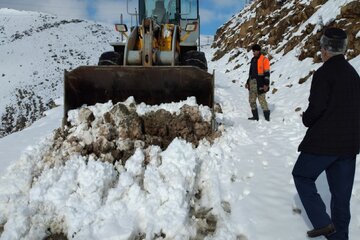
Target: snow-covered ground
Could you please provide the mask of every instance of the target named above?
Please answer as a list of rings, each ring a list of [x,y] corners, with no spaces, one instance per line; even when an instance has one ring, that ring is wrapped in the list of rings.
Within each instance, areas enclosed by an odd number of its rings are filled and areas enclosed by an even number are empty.
[[[53,131],[61,126],[63,112],[61,94],[62,70],[85,64],[95,64],[99,53],[108,48],[108,36],[117,37],[110,30],[94,23],[78,22],[67,23],[47,15],[14,11],[19,20],[15,25],[12,10],[0,10],[0,20],[8,27],[0,29],[3,37],[0,41],[0,80],[2,80],[0,112],[9,104],[16,101],[13,92],[18,87],[34,82],[33,92],[42,91],[42,97],[55,98],[60,106],[46,112],[44,117],[23,130],[0,139],[0,239],[43,239],[47,234],[62,232],[70,239],[193,239],[201,227],[210,228],[216,223],[215,232],[207,234],[206,239],[227,240],[306,240],[306,231],[312,228],[301,205],[292,180],[291,172],[298,155],[297,148],[307,129],[302,125],[300,114],[307,106],[311,78],[300,85],[299,81],[322,64],[313,64],[312,59],[298,60],[299,46],[284,56],[272,53],[271,70],[271,91],[267,94],[271,113],[271,121],[266,123],[261,113],[259,122],[247,121],[250,114],[247,90],[243,87],[247,77],[251,54],[242,49],[233,49],[242,53],[229,63],[228,59],[235,53],[227,54],[217,62],[209,62],[209,71],[215,70],[215,100],[221,105],[223,113],[215,114],[223,134],[212,144],[204,140],[195,148],[184,140],[176,139],[164,151],[153,145],[149,150],[150,162],[144,167],[145,152],[139,147],[124,166],[114,165],[78,155],[72,155],[65,164],[53,165],[43,160],[42,156],[53,147]],[[352,218],[350,226],[350,240],[356,240],[360,234],[360,167],[358,162],[351,204]],[[317,183],[325,202],[329,203],[329,193],[325,178],[322,174]],[[208,39],[203,37],[203,49],[210,60],[215,50],[209,48]],[[349,62],[360,72],[360,55]],[[138,106],[137,112],[142,113],[155,108],[143,104]],[[159,107],[175,112],[180,104],[170,104]],[[109,103],[95,107],[100,112],[109,109]],[[30,49],[25,47],[30,42],[39,44]],[[193,104],[191,98],[181,104]],[[69,37],[72,32],[77,32],[76,37]]]
[[[303,71],[292,72],[291,64],[299,64],[296,58],[289,56],[274,63],[272,78],[281,88],[274,94],[268,93],[271,112],[271,122],[265,122],[262,116],[259,122],[247,121],[250,115],[247,90],[241,86],[247,75],[240,72],[225,74],[226,69],[231,66],[221,61],[209,63],[210,70],[216,68],[216,101],[222,105],[223,114],[217,114],[217,122],[222,123],[223,133],[212,145],[204,140],[197,148],[180,139],[175,139],[165,151],[153,146],[149,164],[145,168],[141,163],[145,155],[140,149],[129,159],[124,168],[116,169],[112,165],[74,155],[64,166],[49,167],[39,157],[51,146],[51,130],[60,127],[63,111],[61,106],[47,112],[46,116],[25,130],[0,139],[1,166],[0,197],[0,224],[5,224],[1,239],[40,239],[46,235],[48,230],[65,232],[69,238],[80,239],[133,239],[137,236],[145,233],[147,239],[187,239],[195,235],[197,225],[188,215],[194,200],[191,196],[196,190],[201,189],[201,198],[196,202],[198,208],[208,209],[216,219],[216,231],[212,234],[208,235],[206,239],[293,240],[303,240],[311,226],[301,205],[292,180],[291,171],[298,155],[297,147],[306,130],[301,123],[300,112],[295,111],[296,107],[306,108],[310,80],[301,85],[295,82],[306,72],[319,66],[304,63]],[[351,205],[353,216],[350,228],[350,239],[356,239],[360,234],[360,168],[357,169]],[[323,174],[318,181],[319,189],[325,200],[329,202],[329,194]],[[350,62],[359,70],[360,66],[359,56]],[[209,58],[214,50],[208,48],[204,48]],[[292,76],[293,80],[280,78],[280,71],[283,76]],[[148,106],[142,105],[140,111],[146,111]],[[292,83],[295,87],[285,87]],[[143,183],[139,183],[139,178],[143,178]],[[158,162],[160,156],[163,162]]]

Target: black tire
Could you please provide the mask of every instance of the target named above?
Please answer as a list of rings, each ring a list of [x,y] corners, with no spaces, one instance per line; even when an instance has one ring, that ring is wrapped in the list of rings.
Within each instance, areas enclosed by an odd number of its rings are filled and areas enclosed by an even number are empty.
[[[119,52],[110,51],[109,52],[105,52],[100,56],[99,60],[98,65],[123,65],[123,54],[117,53]]]
[[[207,66],[207,61],[204,52],[194,51],[196,50],[190,50],[192,51],[187,51],[182,58],[182,65],[195,66],[207,71],[208,67]]]

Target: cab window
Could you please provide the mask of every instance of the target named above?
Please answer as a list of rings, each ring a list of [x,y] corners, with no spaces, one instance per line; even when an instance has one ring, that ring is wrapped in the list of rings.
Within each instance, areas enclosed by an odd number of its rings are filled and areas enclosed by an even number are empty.
[[[158,23],[167,23],[172,21],[175,20],[176,6],[176,0],[147,0],[149,1],[145,1],[145,16],[146,18],[150,17],[155,18]]]
[[[197,5],[198,1],[196,0],[181,0],[181,18],[184,19],[197,19],[198,17],[198,7]]]

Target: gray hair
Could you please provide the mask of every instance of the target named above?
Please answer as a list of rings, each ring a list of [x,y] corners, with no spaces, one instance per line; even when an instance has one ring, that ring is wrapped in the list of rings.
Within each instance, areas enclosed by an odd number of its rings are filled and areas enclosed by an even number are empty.
[[[321,47],[328,51],[332,56],[343,54],[345,54],[345,53],[347,49],[348,39],[347,37],[343,39],[335,38],[331,38],[327,37],[325,34],[321,37],[320,42]]]

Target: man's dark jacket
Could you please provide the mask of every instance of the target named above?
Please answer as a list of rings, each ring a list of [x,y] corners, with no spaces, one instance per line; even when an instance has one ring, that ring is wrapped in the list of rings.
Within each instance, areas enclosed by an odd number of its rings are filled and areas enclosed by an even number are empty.
[[[304,138],[297,150],[309,153],[327,155],[337,155],[358,154],[360,147],[360,77],[356,71],[345,59],[343,55],[337,55],[328,60],[314,73],[310,92],[309,105],[302,118],[304,124],[308,129]]]

